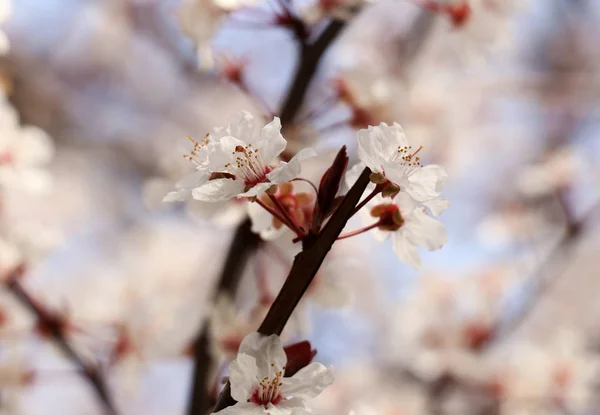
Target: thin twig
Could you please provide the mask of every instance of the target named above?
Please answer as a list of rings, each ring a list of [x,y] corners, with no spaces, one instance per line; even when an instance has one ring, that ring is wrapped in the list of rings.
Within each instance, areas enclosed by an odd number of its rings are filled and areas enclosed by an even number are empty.
[[[518,315],[506,324],[496,335],[492,337],[490,342],[485,345],[486,348],[496,347],[501,344],[518,331],[518,330],[532,313],[545,293],[549,291],[558,280],[561,273],[556,267],[552,267],[554,261],[558,258],[561,251],[569,251],[582,233],[584,224],[592,218],[595,212],[600,206],[600,201],[591,207],[586,214],[579,219],[575,219],[569,216],[566,225],[565,233],[563,237],[546,257],[546,258],[537,268],[536,275],[538,275],[539,282],[536,291],[530,295],[528,300],[523,306]],[[543,278],[543,274],[552,268],[553,274],[549,277]],[[564,257],[561,262],[564,263]]]
[[[105,413],[111,415],[116,415],[117,411],[111,398],[105,381],[102,375],[96,366],[86,362],[73,347],[65,336],[64,329],[64,325],[61,320],[50,314],[35,301],[26,291],[19,281],[22,272],[19,268],[6,282],[6,287],[17,299],[37,317],[39,325],[43,326],[49,336],[59,348],[78,368],[77,372],[86,380],[94,390],[99,400],[104,407]]]

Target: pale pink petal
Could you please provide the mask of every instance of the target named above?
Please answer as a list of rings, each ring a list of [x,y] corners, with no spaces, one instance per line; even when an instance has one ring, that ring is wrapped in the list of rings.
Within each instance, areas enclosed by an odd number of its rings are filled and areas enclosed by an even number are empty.
[[[229,377],[231,385],[231,395],[237,402],[245,402],[251,397],[253,390],[257,382],[258,370],[255,358],[249,355],[243,353],[239,353],[234,361],[229,366]]]
[[[300,151],[291,159],[289,163],[281,162],[280,165],[267,175],[267,178],[273,183],[279,184],[280,183],[288,182],[299,176],[301,172],[301,163],[302,161],[316,156],[316,152],[312,148],[308,148]]]
[[[245,192],[240,194],[240,196],[245,197],[254,197],[262,195],[268,189],[272,186],[273,186],[273,183],[267,182],[262,182],[264,183],[259,183],[255,185],[249,189]]]
[[[244,183],[238,180],[226,179],[217,179],[206,182],[208,183],[192,190],[192,196],[194,199],[206,202],[215,202],[228,200],[240,194],[244,189]]]
[[[303,368],[290,378],[283,378],[282,393],[285,396],[291,396],[302,399],[310,399],[316,397],[334,382],[335,377],[331,367],[328,368],[321,364],[314,362]]]
[[[432,215],[437,217],[446,210],[449,206],[449,201],[445,198],[439,197],[441,198],[437,198],[421,203],[425,206],[430,210]]]
[[[253,115],[246,111],[241,111],[232,116],[228,124],[229,135],[237,138],[248,144],[253,143],[253,134],[255,126],[254,119]]]
[[[420,201],[425,201],[437,197],[446,181],[448,176],[443,167],[436,165],[429,165],[418,169],[408,177],[409,187],[405,190],[409,193],[416,199]]]
[[[419,269],[421,265],[421,259],[417,249],[410,241],[408,241],[402,230],[401,230],[394,233],[394,237],[392,241],[392,246],[395,253],[398,258],[402,261],[410,265],[415,269]]]
[[[274,117],[273,121],[264,126],[261,132],[261,139],[257,144],[259,151],[259,153],[265,163],[269,163],[283,152],[287,146],[287,142],[280,133],[281,129],[281,123],[279,117]]]
[[[399,192],[397,196],[394,199],[394,201],[400,209],[402,215],[407,216],[417,208],[420,203],[411,196],[405,192]]]
[[[279,404],[275,405],[269,404],[267,410],[270,415],[304,415],[313,414],[307,410],[302,399],[299,398],[283,399]]]
[[[406,224],[404,225],[405,231],[408,235],[408,239],[414,244],[425,248],[430,251],[440,250],[447,241],[447,235],[445,227],[442,223],[432,218],[420,210],[415,210],[407,220]]]
[[[239,402],[232,406],[225,408],[219,411],[214,414],[227,415],[260,415],[268,413],[264,407],[265,406],[243,401],[245,402]]]
[[[242,342],[239,349],[239,353],[245,353],[255,358],[259,373],[259,378],[268,377],[272,379],[277,371],[282,371],[287,361],[287,357],[283,349],[280,338],[276,335],[266,336],[254,332],[247,335]]]

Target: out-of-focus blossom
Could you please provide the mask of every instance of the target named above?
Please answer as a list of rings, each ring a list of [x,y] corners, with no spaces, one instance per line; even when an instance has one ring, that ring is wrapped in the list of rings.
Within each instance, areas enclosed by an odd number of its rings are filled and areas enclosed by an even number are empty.
[[[4,239],[0,238],[0,278],[7,277],[9,272],[13,270],[18,266],[22,259],[21,253],[20,253],[18,248],[13,244]]]
[[[11,0],[0,0],[0,26],[10,17],[12,9]],[[6,54],[10,49],[9,39],[4,31],[0,30],[0,55]]]
[[[316,25],[322,20],[326,18],[349,19],[363,4],[365,0],[294,0],[294,5],[303,20],[310,25]]]
[[[226,295],[220,295],[216,301],[210,317],[211,349],[214,355],[219,356],[223,356],[231,359],[236,356],[243,339],[250,333],[256,330],[265,316],[268,309],[265,305],[259,304],[247,314],[243,313],[237,310],[231,298]]]
[[[222,414],[271,413],[278,413],[284,415],[298,415],[311,413],[305,402],[317,396],[334,382],[333,370],[315,362],[301,369],[291,377],[284,377],[287,356],[278,336],[274,335],[266,337],[254,332],[245,337],[241,344],[237,358],[230,364],[229,371],[231,386],[231,396],[237,401],[235,405],[218,412]]]
[[[184,0],[178,8],[178,17],[183,30],[188,37],[195,43],[197,51],[199,67],[205,70],[212,69],[215,63],[215,58],[210,43],[214,33],[224,18],[228,13],[257,3],[257,0]]]
[[[510,17],[524,7],[526,0],[425,0],[424,5],[432,10],[447,15],[454,32],[458,35],[457,42],[461,50],[465,52],[467,58],[475,58],[483,52],[497,46],[505,46],[513,39],[510,26],[511,21]]]
[[[479,359],[478,351],[492,340],[500,314],[503,297],[506,288],[511,282],[511,274],[499,269],[479,275],[475,274],[455,281],[438,276],[427,276],[420,280],[412,296],[393,313],[390,322],[392,324],[389,348],[390,357],[423,379],[432,380],[447,372],[458,374],[468,373],[476,366]]]
[[[517,345],[491,359],[488,377],[496,382],[496,389],[501,392],[503,413],[510,414],[527,402],[534,406],[563,408],[569,412],[583,413],[593,405],[593,398],[596,392],[596,386],[600,376],[600,361],[594,352],[584,347],[581,337],[572,332],[559,331],[554,340],[543,346],[530,342]]]
[[[407,93],[402,82],[385,74],[380,74],[358,67],[347,70],[343,70],[341,74],[335,78],[334,83],[335,93],[343,103],[349,107],[351,113],[349,123],[353,128],[364,128],[384,122],[391,122],[403,108],[407,99]]]
[[[34,377],[34,372],[29,368],[25,359],[21,352],[14,350],[8,351],[4,350],[0,358],[0,385],[3,389],[18,388],[23,386],[33,381]]]
[[[183,200],[190,194],[195,199],[206,202],[215,202],[227,200],[236,197],[257,197],[273,186],[296,178],[301,172],[301,161],[316,155],[313,149],[303,149],[288,162],[281,162],[277,165],[276,159],[285,149],[287,143],[281,134],[281,123],[277,117],[263,128],[259,136],[254,136],[254,116],[244,111],[230,120],[229,126],[215,131],[216,137],[208,136],[201,142],[195,142],[194,148],[188,157],[197,167],[195,173],[183,179],[178,185],[179,190],[168,194],[165,198],[166,201]]]
[[[571,183],[576,176],[582,162],[581,158],[571,149],[565,148],[551,154],[548,159],[538,164],[530,166],[524,170],[518,178],[517,186],[522,193],[529,196],[538,196],[551,193],[563,189]]]
[[[0,108],[0,185],[6,188],[17,188],[33,192],[40,192],[47,191],[50,185],[50,177],[44,167],[52,158],[54,151],[53,145],[48,135],[37,127],[20,125],[16,111],[3,99]]]

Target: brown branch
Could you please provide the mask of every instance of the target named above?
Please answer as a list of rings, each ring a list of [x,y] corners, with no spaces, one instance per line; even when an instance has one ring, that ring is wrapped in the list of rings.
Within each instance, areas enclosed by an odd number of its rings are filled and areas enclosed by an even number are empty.
[[[367,167],[362,173],[357,181],[346,195],[333,215],[320,234],[308,239],[304,245],[302,252],[296,256],[291,269],[280,292],[257,331],[265,335],[280,334],[295,308],[313,279],[330,249],[342,231],[365,190],[369,182],[370,171]],[[217,412],[236,403],[231,396],[229,383],[228,382],[212,412]]]
[[[261,241],[259,237],[251,231],[251,222],[247,218],[237,229],[232,239],[216,289],[216,296],[224,292],[234,298],[246,262],[252,253],[259,245]],[[214,399],[209,395],[210,383],[209,375],[212,371],[213,361],[209,348],[210,334],[209,320],[205,320],[194,343],[194,370],[192,380],[192,390],[189,397],[189,415],[205,415],[214,403]]]
[[[21,267],[6,281],[6,288],[27,308],[37,317],[39,326],[44,328],[44,332],[48,335],[65,355],[81,369],[77,372],[86,379],[95,392],[99,400],[104,407],[106,413],[110,415],[116,415],[117,411],[111,398],[105,380],[97,367],[86,362],[73,347],[65,336],[65,325],[63,319],[56,316],[50,313],[46,310],[28,294],[18,280],[23,272]]]
[[[345,26],[345,21],[333,20],[323,31],[317,40],[310,44],[300,43],[300,60],[293,81],[290,85],[280,115],[281,122],[284,126],[292,123],[299,111],[304,101],[304,99],[320,61],[324,53],[342,31]]]
[[[307,91],[312,81],[322,55],[333,42],[345,26],[345,22],[333,20],[323,31],[316,41],[311,44],[306,44],[303,39],[298,38],[300,47],[300,59],[296,73],[288,91],[282,107],[280,118],[283,125],[287,125],[292,123],[301,107]],[[208,323],[203,323],[196,340],[194,350],[194,372],[192,380],[192,389],[189,401],[188,415],[205,415],[212,404],[208,395],[210,367],[212,366],[212,360],[208,349],[209,333]],[[234,292],[244,268],[247,259],[259,244],[260,238],[250,231],[250,224],[248,220],[238,228],[234,237],[220,277],[217,292]]]

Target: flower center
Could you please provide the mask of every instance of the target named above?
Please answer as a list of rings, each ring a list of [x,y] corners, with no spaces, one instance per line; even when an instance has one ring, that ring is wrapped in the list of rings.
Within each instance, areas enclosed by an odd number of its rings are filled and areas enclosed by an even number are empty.
[[[398,146],[397,152],[392,155],[392,161],[399,162],[401,165],[409,167],[421,167],[422,165],[420,159],[417,155],[423,148],[421,145],[416,151],[413,151],[412,146],[403,146],[405,147]]]
[[[281,380],[285,367],[280,371],[276,372],[274,377],[265,376],[260,382],[258,387],[254,389],[252,396],[248,401],[262,406],[267,407],[269,403],[276,405],[282,401],[283,397],[280,392],[280,388],[282,385]],[[270,366],[274,366],[273,362]]]
[[[247,188],[263,182],[267,179],[266,176],[272,169],[263,161],[258,149],[254,148],[251,143],[244,146],[238,145],[232,153],[235,157],[232,163],[227,163],[224,167],[229,170],[235,175],[242,177]]]

